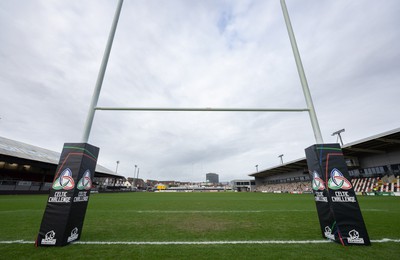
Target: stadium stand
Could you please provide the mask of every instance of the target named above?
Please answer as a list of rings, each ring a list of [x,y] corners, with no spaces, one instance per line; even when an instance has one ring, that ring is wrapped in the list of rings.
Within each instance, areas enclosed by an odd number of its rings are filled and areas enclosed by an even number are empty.
[[[352,184],[356,192],[363,193],[395,193],[400,194],[399,188],[400,162],[400,127],[393,130],[347,144],[342,147]],[[0,137],[0,194],[31,193],[48,193],[59,161],[60,153],[5,138]],[[254,173],[250,174],[256,180],[237,180],[233,181],[236,188],[241,191],[279,192],[304,193],[311,193],[311,185],[305,157]],[[115,191],[124,189],[123,183],[126,181],[123,176],[116,175],[112,171],[97,164],[94,181],[95,185],[94,190],[103,191]]]
[[[60,157],[60,153],[6,138],[0,137],[0,194],[25,194],[48,193],[53,181]],[[102,166],[97,164],[93,182],[95,186],[93,190],[105,190],[109,187],[119,187],[118,185],[123,182],[124,177],[113,173],[112,171]]]
[[[397,193],[399,196],[400,157],[400,128],[392,130],[342,146],[342,150],[349,170],[349,174],[351,178],[351,182],[356,192],[361,193]],[[256,191],[267,192],[290,192],[294,193],[303,192],[311,192],[311,182],[305,157],[296,160],[257,172],[249,175],[255,177]]]
[[[400,176],[395,177],[393,174],[389,176],[384,176],[381,181],[378,177],[357,178],[357,176],[351,180],[355,192],[372,192],[376,191],[383,192],[399,192],[400,183]],[[307,182],[298,182],[278,184],[273,184],[259,185],[256,189],[256,191],[263,192],[268,192],[275,193],[273,192],[292,193],[307,193],[311,192],[311,184],[308,180]]]
[[[256,191],[277,193],[276,192],[282,193],[310,193],[311,191],[311,186],[310,182],[292,182],[294,183],[274,184],[266,185],[262,185],[256,188]]]

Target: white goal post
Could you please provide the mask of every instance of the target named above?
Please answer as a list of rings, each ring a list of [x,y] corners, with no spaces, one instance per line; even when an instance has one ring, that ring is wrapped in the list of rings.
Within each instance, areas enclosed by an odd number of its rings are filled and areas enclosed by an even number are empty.
[[[308,112],[312,126],[316,143],[319,144],[323,143],[323,140],[316,114],[306,78],[302,64],[296,41],[291,24],[285,1],[286,0],[280,0],[281,5],[287,29],[289,36],[301,83],[307,107],[308,108],[212,108],[208,107],[204,108],[163,108],[151,107],[147,108],[131,107],[97,107],[97,103],[99,98],[102,84],[108,61],[115,33],[122,7],[123,0],[119,0],[115,13],[111,29],[109,35],[95,87],[86,121],[82,138],[82,143],[87,143],[88,141],[93,121],[96,110],[129,111],[165,111],[188,112],[198,111],[201,112],[280,112]]]

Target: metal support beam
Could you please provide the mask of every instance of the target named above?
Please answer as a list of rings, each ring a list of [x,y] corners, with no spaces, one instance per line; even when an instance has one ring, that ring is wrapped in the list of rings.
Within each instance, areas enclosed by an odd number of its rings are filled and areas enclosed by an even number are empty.
[[[314,107],[310,92],[305,74],[300,56],[297,45],[293,30],[290,20],[286,5],[285,0],[280,1],[285,21],[289,36],[293,52],[297,67],[298,72],[303,90],[303,93],[305,97],[306,103],[309,110],[309,114],[314,133],[315,138],[317,144],[322,144],[323,140],[319,125]]]
[[[375,140],[379,141],[392,144],[400,144],[400,140],[387,138],[378,138]]]
[[[345,149],[355,152],[361,152],[377,154],[385,154],[385,151],[373,149],[357,148],[349,147],[345,147]]]

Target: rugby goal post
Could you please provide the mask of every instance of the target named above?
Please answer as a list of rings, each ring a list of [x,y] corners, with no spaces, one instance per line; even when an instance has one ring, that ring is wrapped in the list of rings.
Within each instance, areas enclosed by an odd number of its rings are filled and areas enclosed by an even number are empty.
[[[88,142],[96,110],[130,111],[168,111],[191,112],[195,111],[218,112],[224,111],[225,112],[308,112],[312,126],[316,143],[323,143],[323,140],[318,121],[312,99],[303,67],[297,45],[286,6],[285,1],[281,0],[281,4],[287,28],[301,83],[307,107],[305,108],[160,108],[152,107],[154,108],[116,107],[97,107],[99,97],[113,41],[122,5],[123,0],[120,0],[116,11],[104,54],[91,101],[86,121],[82,138],[82,142],[84,143]]]
[[[63,246],[80,239],[82,229],[91,187],[91,183],[94,173],[99,149],[88,144],[90,134],[96,109],[97,110],[128,111],[164,111],[189,112],[196,111],[219,112],[308,112],[316,141],[316,145],[306,149],[308,168],[313,170],[313,174],[318,177],[312,179],[320,184],[315,186],[314,193],[323,236],[336,242],[340,242],[344,245],[357,244],[369,245],[370,241],[356,200],[354,191],[348,181],[347,167],[344,162],[340,147],[323,144],[323,140],[295,38],[286,5],[285,0],[280,0],[281,5],[304,95],[307,106],[306,108],[173,108],[99,107],[97,105],[111,49],[122,6],[124,0],[119,0],[115,13],[90,105],[85,125],[81,143],[65,144],[62,153],[36,242],[36,246]],[[336,160],[332,160],[329,167],[333,168],[329,181],[327,173],[325,178],[319,177],[324,171],[328,173],[329,156],[335,153]],[[332,153],[322,153],[322,151],[335,151]],[[351,217],[350,225],[346,220]]]

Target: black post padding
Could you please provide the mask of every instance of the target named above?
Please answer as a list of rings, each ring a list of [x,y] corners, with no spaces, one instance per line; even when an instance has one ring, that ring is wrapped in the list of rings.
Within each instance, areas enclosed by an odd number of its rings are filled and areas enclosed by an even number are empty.
[[[99,148],[86,143],[65,143],[63,149],[50,192],[37,239],[35,245],[38,246],[64,246],[74,241],[79,240],[82,233],[82,229],[95,170],[99,151]]]
[[[349,175],[342,151],[339,144],[316,144],[305,149],[307,164],[312,178],[312,186],[318,214],[322,236],[335,241],[344,245],[369,245],[371,244],[361,212],[354,190],[350,181]]]

